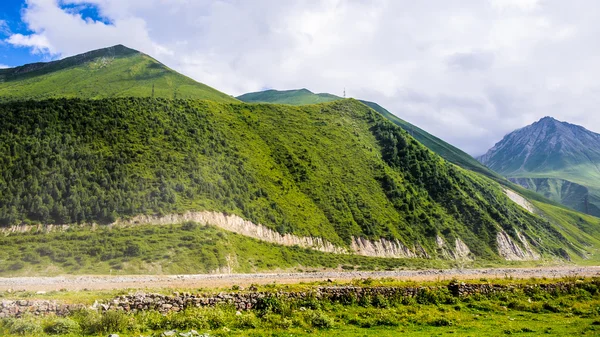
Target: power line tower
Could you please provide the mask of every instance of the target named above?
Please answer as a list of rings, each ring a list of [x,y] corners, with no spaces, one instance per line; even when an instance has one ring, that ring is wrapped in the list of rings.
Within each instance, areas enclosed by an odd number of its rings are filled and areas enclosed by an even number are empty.
[[[343,98],[346,98],[346,91],[344,87],[343,94]]]

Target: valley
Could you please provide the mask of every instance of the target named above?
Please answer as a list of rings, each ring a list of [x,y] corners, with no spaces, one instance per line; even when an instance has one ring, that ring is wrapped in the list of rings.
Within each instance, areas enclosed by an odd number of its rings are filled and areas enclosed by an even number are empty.
[[[597,5],[589,0],[572,7],[559,1],[321,1],[9,0],[0,2],[0,337],[281,337],[504,336],[600,336],[600,138],[597,108]]]

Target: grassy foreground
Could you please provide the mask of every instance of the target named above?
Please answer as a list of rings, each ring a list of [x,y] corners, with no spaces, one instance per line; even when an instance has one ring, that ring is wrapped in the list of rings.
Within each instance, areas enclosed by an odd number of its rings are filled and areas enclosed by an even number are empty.
[[[111,333],[117,333],[121,336],[169,336],[165,332],[176,331],[175,336],[195,336],[192,330],[203,336],[394,336],[400,334],[410,336],[496,336],[513,334],[527,336],[547,335],[562,336],[597,336],[600,332],[600,279],[574,279],[579,285],[576,289],[561,293],[550,293],[529,289],[490,295],[480,295],[461,298],[452,296],[445,288],[423,292],[415,298],[392,298],[378,297],[355,300],[349,298],[343,303],[306,297],[298,300],[281,300],[273,297],[260,301],[255,309],[245,312],[237,312],[233,307],[225,306],[213,308],[189,308],[181,312],[164,315],[151,311],[128,314],[116,311],[100,313],[88,309],[73,313],[67,317],[30,317],[0,320],[0,336],[105,336]],[[289,286],[272,286],[270,290],[277,291]],[[515,282],[545,282],[541,280],[524,280]],[[65,299],[64,293],[56,296]]]

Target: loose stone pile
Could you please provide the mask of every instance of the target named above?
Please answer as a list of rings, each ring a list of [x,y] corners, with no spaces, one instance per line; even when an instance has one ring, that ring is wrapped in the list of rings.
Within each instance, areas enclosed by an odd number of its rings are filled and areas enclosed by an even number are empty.
[[[64,316],[71,312],[85,307],[84,305],[78,304],[64,304],[56,301],[40,300],[2,300],[0,303],[0,318],[11,317],[19,317],[25,313],[29,313],[35,315],[55,314],[60,316]]]

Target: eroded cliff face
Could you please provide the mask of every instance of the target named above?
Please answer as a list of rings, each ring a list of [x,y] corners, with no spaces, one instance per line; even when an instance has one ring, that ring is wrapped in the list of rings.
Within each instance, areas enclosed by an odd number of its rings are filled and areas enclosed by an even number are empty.
[[[533,205],[526,199],[520,195],[513,191],[509,189],[503,189],[508,198],[522,207],[531,213],[535,213],[535,209]]]
[[[354,254],[375,257],[402,258],[414,258],[418,257],[429,258],[429,254],[421,246],[416,246],[411,250],[398,240],[389,240],[385,239],[373,240],[357,237],[353,237],[349,248],[338,246],[330,242],[318,237],[299,236],[287,233],[283,235],[265,226],[245,220],[236,215],[229,215],[218,212],[203,211],[205,212],[187,212],[183,214],[174,214],[162,216],[156,216],[140,215],[126,221],[121,220],[114,223],[113,226],[145,224],[165,225],[193,221],[201,224],[214,226],[242,235],[264,241],[287,246],[298,246],[318,250],[324,252],[342,254]]]
[[[464,261],[467,260],[472,260],[470,256],[471,252],[468,246],[459,238],[455,238],[455,243],[453,249],[449,247],[445,239],[438,235],[436,238],[436,243],[438,247],[441,252],[442,257],[447,259],[460,260]]]
[[[497,235],[496,239],[498,247],[498,253],[507,260],[511,261],[515,261],[538,260],[541,258],[540,254],[533,250],[530,245],[525,236],[521,233],[516,232],[518,237],[521,242],[522,246],[520,246],[504,231],[500,231]]]
[[[235,233],[263,241],[286,246],[297,246],[329,253],[344,254],[354,254],[373,257],[398,258],[429,258],[433,256],[422,246],[415,244],[410,248],[400,241],[382,238],[378,240],[371,240],[361,237],[353,237],[348,247],[339,246],[319,237],[299,236],[290,233],[282,234],[260,224],[255,224],[236,215],[225,214],[220,212],[204,211],[200,212],[188,212],[181,214],[172,214],[161,216],[139,215],[127,220],[120,219],[108,226],[115,227],[144,225],[142,224],[159,225],[179,224],[190,221],[209,226],[214,226]],[[498,253],[507,260],[537,260],[541,258],[539,254],[535,252],[524,235],[518,232],[519,246],[506,232],[502,231],[497,234]],[[453,246],[449,245],[443,237],[437,236],[436,241],[441,258],[464,261],[473,259],[470,249],[460,238],[455,238]],[[5,234],[33,231],[44,232],[55,230],[65,230],[74,226],[98,226],[95,224],[87,224],[83,225],[31,225],[13,226],[1,230]]]

